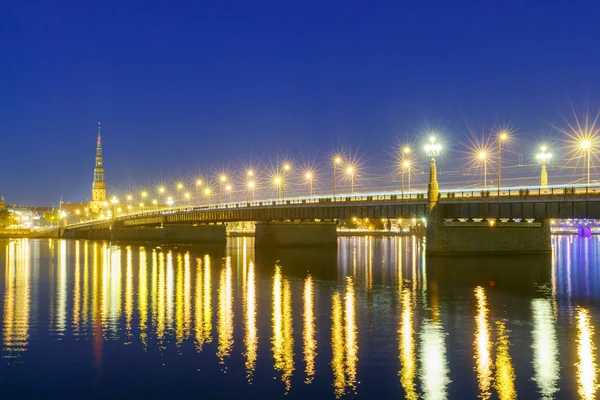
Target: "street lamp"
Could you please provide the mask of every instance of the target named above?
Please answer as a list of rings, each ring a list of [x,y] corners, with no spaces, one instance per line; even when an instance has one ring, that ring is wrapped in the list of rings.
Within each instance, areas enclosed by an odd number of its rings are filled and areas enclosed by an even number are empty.
[[[208,204],[210,207],[211,203],[211,189],[207,187],[204,191],[205,196],[208,198]]]
[[[587,185],[589,188],[590,182],[590,169],[591,165],[590,156],[592,144],[590,140],[588,139],[582,139],[580,143],[580,147],[582,148],[586,155],[587,175]]]
[[[229,201],[231,204],[232,198],[232,187],[229,183],[225,188],[226,190],[229,194]]]
[[[174,202],[172,197],[168,197],[166,203],[169,207],[173,206]]]
[[[429,139],[429,143],[425,146],[425,150],[430,158],[430,177],[428,187],[428,193],[429,211],[432,211],[434,207],[437,203],[437,199],[439,194],[439,189],[437,179],[437,172],[435,160],[435,157],[439,155],[441,151],[441,145],[436,142],[435,136],[431,136]]]
[[[487,153],[483,151],[481,151],[480,153],[479,151],[478,157],[481,161],[483,164],[483,177],[484,189],[488,188],[487,187]]]
[[[351,194],[354,195],[354,173],[355,171],[353,167],[352,166],[348,166],[350,167],[347,167],[346,172],[347,176],[350,177],[351,183]]]
[[[119,201],[115,196],[113,196],[110,201],[112,205],[112,211],[113,219],[116,218],[116,214],[115,209],[116,205],[120,202]]]
[[[285,176],[286,172],[290,170],[291,166],[287,163],[285,163],[282,168],[281,188],[282,198],[282,200],[285,200]]]
[[[184,196],[188,203],[189,206],[191,201],[191,196],[189,192],[186,192],[184,195]]]
[[[342,159],[341,156],[335,156],[333,159],[333,196],[335,199],[336,193],[336,175],[337,167],[342,163]]]
[[[196,179],[196,201],[198,207],[200,204],[200,187],[201,187],[203,183],[202,180],[198,179],[197,181]]]
[[[152,202],[155,207],[155,210],[159,209],[158,208],[158,201],[155,199],[153,199]]]
[[[219,185],[219,205],[222,201],[222,185],[227,181],[227,177],[226,175],[222,175],[220,176]]]
[[[278,191],[277,196],[279,199],[280,193],[281,188],[280,190],[282,179],[278,176],[274,178],[274,184],[277,188]]]
[[[406,173],[408,180],[408,190],[410,193],[411,187],[411,165],[409,160],[404,160],[402,163],[402,197],[404,197],[404,177]]]
[[[176,198],[179,198],[179,194],[180,190],[182,190],[184,186],[183,185],[182,183],[177,183],[176,188]]]
[[[542,145],[541,152],[536,155],[537,160],[541,167],[541,178],[540,187],[548,187],[548,181],[546,165],[548,164],[551,158],[551,154],[546,152],[548,147]]]
[[[312,197],[313,195],[313,175],[311,172],[307,172],[305,175],[306,181],[308,182],[309,186],[309,197]]]
[[[501,185],[501,157],[502,143],[508,140],[509,139],[509,135],[508,131],[504,130],[500,132],[499,132],[497,140],[498,148],[498,155],[497,178],[497,186],[498,196],[500,195]]]
[[[141,194],[141,199],[143,200],[147,197],[148,193],[146,191],[142,191]]]
[[[246,198],[246,202],[248,202],[248,192],[251,191],[252,191],[252,201],[254,201],[254,197],[255,192],[254,191],[255,185],[254,181],[249,181],[247,184]]]

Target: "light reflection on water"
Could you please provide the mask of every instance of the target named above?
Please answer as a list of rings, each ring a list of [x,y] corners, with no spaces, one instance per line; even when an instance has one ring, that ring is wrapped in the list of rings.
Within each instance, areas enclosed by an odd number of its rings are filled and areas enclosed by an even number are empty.
[[[65,384],[46,378],[44,395],[69,388],[69,381],[76,381],[86,394],[114,394],[115,387],[128,391],[135,386],[144,397],[164,397],[191,390],[214,397],[389,397],[413,399],[472,398],[596,398],[598,385],[596,354],[600,291],[600,243],[599,238],[553,237],[553,257],[533,256],[498,258],[424,258],[424,242],[416,237],[391,238],[342,238],[337,249],[254,249],[252,238],[230,239],[226,248],[178,247],[63,240],[17,240],[0,242],[0,261],[3,265],[2,316],[0,375],[8,393],[36,394],[26,383],[32,373],[42,370],[61,370]],[[116,378],[121,367],[130,380]]]

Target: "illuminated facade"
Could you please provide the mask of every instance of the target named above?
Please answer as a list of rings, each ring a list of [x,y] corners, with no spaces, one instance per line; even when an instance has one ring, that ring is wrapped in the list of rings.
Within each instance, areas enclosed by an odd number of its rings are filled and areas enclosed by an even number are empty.
[[[92,213],[98,213],[102,208],[106,200],[106,184],[104,178],[104,173],[102,152],[100,128],[100,123],[98,123],[98,135],[97,140],[96,161],[94,171],[94,178],[92,188],[92,200],[90,203],[90,209]]]

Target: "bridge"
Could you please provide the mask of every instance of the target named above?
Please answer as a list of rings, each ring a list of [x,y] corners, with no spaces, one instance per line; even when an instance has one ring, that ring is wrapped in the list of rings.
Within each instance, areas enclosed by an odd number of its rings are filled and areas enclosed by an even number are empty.
[[[397,193],[378,193],[366,195],[286,199],[228,203],[211,205],[164,208],[118,216],[114,218],[87,221],[66,225],[63,237],[73,238],[113,240],[154,240],[168,242],[218,242],[226,240],[226,223],[247,221],[256,223],[256,245],[333,245],[337,242],[336,221],[354,218],[374,218],[391,219],[419,217],[427,219],[427,241],[429,254],[440,254],[484,252],[545,252],[550,250],[548,219],[600,219],[600,186],[508,188],[500,190],[438,191],[436,198],[433,191],[412,193],[403,196]]]

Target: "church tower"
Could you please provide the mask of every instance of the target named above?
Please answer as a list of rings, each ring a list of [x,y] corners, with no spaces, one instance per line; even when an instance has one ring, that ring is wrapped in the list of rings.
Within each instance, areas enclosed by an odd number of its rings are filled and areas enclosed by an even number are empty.
[[[100,123],[98,123],[98,131],[96,155],[96,161],[94,171],[94,178],[92,188],[92,200],[90,204],[90,209],[92,213],[97,213],[101,211],[106,201],[106,184],[104,178],[104,174],[100,127]]]

